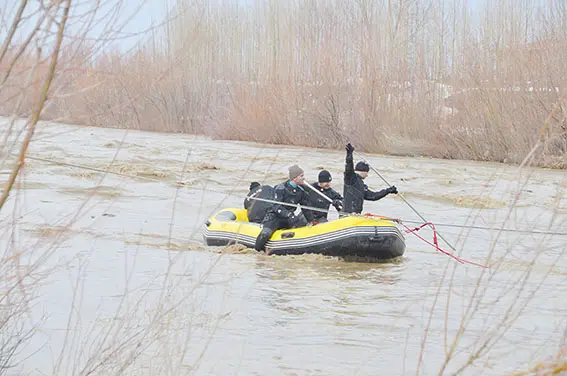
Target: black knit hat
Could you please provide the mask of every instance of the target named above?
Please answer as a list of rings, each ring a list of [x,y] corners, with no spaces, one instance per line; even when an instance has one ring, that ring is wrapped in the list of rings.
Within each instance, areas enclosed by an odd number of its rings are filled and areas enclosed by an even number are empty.
[[[332,178],[330,172],[326,170],[323,170],[319,173],[318,178],[318,182],[320,183],[331,182],[332,180]]]
[[[249,190],[251,190],[255,189],[255,188],[260,186],[260,183],[256,182],[252,182],[250,185]]]
[[[360,161],[356,164],[355,171],[368,172],[369,172],[369,166],[366,162]]]

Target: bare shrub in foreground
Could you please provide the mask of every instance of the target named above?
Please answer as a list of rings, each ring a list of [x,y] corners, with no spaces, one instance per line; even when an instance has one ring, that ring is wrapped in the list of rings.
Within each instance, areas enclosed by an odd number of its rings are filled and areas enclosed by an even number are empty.
[[[162,50],[148,44],[128,57],[111,50],[95,60],[98,46],[68,43],[63,49],[2,48],[2,109],[14,115],[29,116],[23,144],[10,138],[22,131],[11,125],[4,132],[3,152],[20,149],[3,192],[1,205],[7,202],[25,159],[26,149],[41,114],[48,118],[63,118],[87,124],[176,132],[196,132],[218,137],[290,144],[341,147],[348,138],[363,150],[397,152],[400,140],[414,143],[418,152],[446,157],[522,162],[527,154],[531,163],[565,167],[565,118],[563,90],[565,40],[560,27],[565,25],[564,6],[552,2],[559,17],[537,21],[525,16],[526,7],[516,6],[510,19],[491,20],[488,15],[483,28],[472,30],[470,15],[462,3],[398,1],[380,7],[369,1],[351,2],[328,1],[305,9],[299,1],[287,8],[275,2],[257,5],[255,10],[242,15],[238,7],[210,7],[197,3],[185,6],[186,18],[196,20],[207,10],[199,28],[189,28],[199,38],[187,38],[182,26],[172,27],[168,47]],[[69,335],[57,358],[54,373],[102,374],[127,372],[145,352],[178,338],[165,319],[170,314],[184,311],[182,303],[193,292],[190,286],[174,301],[168,299],[177,289],[169,268],[164,274],[158,297],[143,292],[125,296],[116,312],[115,322],[86,334],[97,333],[96,340],[78,349],[75,345],[82,334],[73,334],[70,329],[80,324],[80,317],[69,309]],[[2,373],[6,371],[34,331],[23,319],[45,273],[44,264],[57,246],[51,243],[33,263],[23,264],[19,250],[9,244],[2,259]],[[532,292],[512,303],[506,315],[489,323],[488,334],[469,347],[468,359],[457,361],[453,356],[459,348],[468,324],[484,312],[478,307],[487,305],[485,283],[493,278],[498,269],[482,274],[462,318],[463,327],[448,340],[444,365],[462,371],[487,355],[522,312]],[[57,35],[60,45],[71,0],[52,2],[44,21],[58,20],[43,29],[48,38]],[[154,367],[174,374],[184,360],[186,340],[168,362]],[[156,305],[139,327],[128,321],[149,301]],[[492,25],[513,19],[518,22],[507,35]],[[538,40],[551,43],[534,57],[528,52]],[[528,268],[517,282],[520,295],[531,274]],[[464,96],[463,104],[452,103],[450,115],[443,99],[457,101]],[[30,41],[42,40],[39,27],[32,32]],[[525,26],[537,36],[521,37]],[[76,282],[78,295],[83,273]],[[503,1],[498,5],[503,8],[512,3]],[[538,251],[529,262],[537,263]],[[37,283],[27,291],[28,281]],[[561,358],[551,369],[559,369]]]
[[[174,278],[174,273],[191,273],[191,266],[179,265],[179,254],[169,256],[169,263],[146,288],[133,288],[128,277],[122,297],[112,312],[94,312],[94,320],[83,317],[84,309],[82,305],[88,260],[76,255],[62,262],[64,243],[76,236],[70,229],[87,211],[89,202],[96,190],[86,194],[75,213],[59,220],[64,223],[45,240],[30,240],[21,234],[20,219],[27,217],[23,210],[24,190],[14,189],[25,180],[23,172],[29,147],[40,119],[84,119],[83,112],[96,119],[93,112],[101,110],[99,116],[118,115],[121,122],[127,121],[123,107],[136,111],[140,99],[124,88],[125,83],[116,79],[116,72],[98,72],[94,78],[90,70],[90,62],[120,34],[123,2],[101,1],[87,3],[67,0],[38,3],[22,0],[11,4],[2,13],[3,21],[9,15],[7,33],[0,46],[0,107],[3,114],[11,116],[7,124],[2,123],[1,166],[7,173],[0,198],[0,220],[2,224],[0,264],[0,374],[22,372],[34,362],[35,352],[41,340],[42,314],[38,315],[42,306],[38,299],[67,266],[76,271],[70,299],[56,302],[68,312],[61,342],[56,345],[52,360],[52,374],[124,374],[148,365],[147,353],[162,354],[164,362],[153,366],[153,370],[161,374],[176,374],[181,366],[186,366],[191,331],[185,328],[182,334],[179,327],[172,328],[170,318],[191,315],[194,292],[210,274],[218,259],[198,278]],[[87,100],[99,98],[96,108]],[[144,85],[144,81],[132,75],[132,80]],[[46,371],[45,364],[36,364],[42,372]],[[167,355],[162,350],[165,344],[169,345]],[[125,266],[133,261],[124,259]],[[134,121],[144,115],[141,111]],[[167,122],[165,116],[157,121]],[[107,97],[96,97],[101,92]],[[204,344],[200,351],[207,351]]]

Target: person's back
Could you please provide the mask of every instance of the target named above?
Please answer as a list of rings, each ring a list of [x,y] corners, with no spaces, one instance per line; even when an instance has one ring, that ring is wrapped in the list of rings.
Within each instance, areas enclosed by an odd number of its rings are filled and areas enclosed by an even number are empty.
[[[249,209],[250,205],[255,201],[250,199],[250,197],[256,197],[254,196],[258,194],[258,192],[261,188],[261,187],[260,183],[256,182],[252,182],[249,187],[249,191],[244,200],[243,205],[245,209]]]
[[[246,199],[251,201],[248,207],[248,216],[249,222],[260,223],[262,222],[265,216],[268,211],[274,204],[266,201],[256,200],[254,198],[269,200],[274,200],[274,188],[269,185],[263,185],[256,190],[251,196]]]
[[[362,213],[364,200],[375,201],[379,200],[389,194],[398,192],[395,186],[394,186],[375,192],[370,190],[364,182],[364,179],[368,176],[369,166],[366,162],[358,162],[355,169],[353,161],[353,153],[354,149],[350,143],[346,147],[347,153],[345,162],[343,200],[343,211],[346,213]]]

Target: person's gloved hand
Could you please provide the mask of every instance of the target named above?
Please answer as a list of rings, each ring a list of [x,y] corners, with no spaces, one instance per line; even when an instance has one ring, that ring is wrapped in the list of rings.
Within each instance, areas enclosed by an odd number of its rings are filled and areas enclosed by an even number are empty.
[[[319,224],[319,222],[313,221],[309,223],[309,226],[314,226],[318,224]]]
[[[335,199],[337,200],[333,200],[332,204],[336,209],[338,211],[342,211],[343,208],[343,204],[341,200]]]
[[[307,220],[303,214],[302,214],[295,216],[295,215],[291,218],[290,218],[289,222],[290,226],[294,228],[298,227],[302,227],[307,226],[309,222]]]
[[[353,153],[354,152],[354,148],[349,142],[346,146],[346,150],[349,155]]]
[[[398,192],[397,188],[393,185],[387,189],[388,193],[391,194],[397,194]]]

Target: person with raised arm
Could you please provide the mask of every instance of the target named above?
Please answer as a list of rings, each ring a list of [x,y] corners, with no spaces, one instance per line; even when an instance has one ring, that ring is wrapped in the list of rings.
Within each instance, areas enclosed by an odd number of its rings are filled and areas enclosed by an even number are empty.
[[[354,148],[349,142],[346,146],[346,159],[344,175],[343,204],[343,212],[348,213],[362,213],[364,200],[373,201],[379,200],[390,194],[398,194],[397,188],[394,186],[377,191],[371,191],[364,182],[368,175],[369,171],[369,165],[363,161],[359,161],[354,167],[353,156]]]

